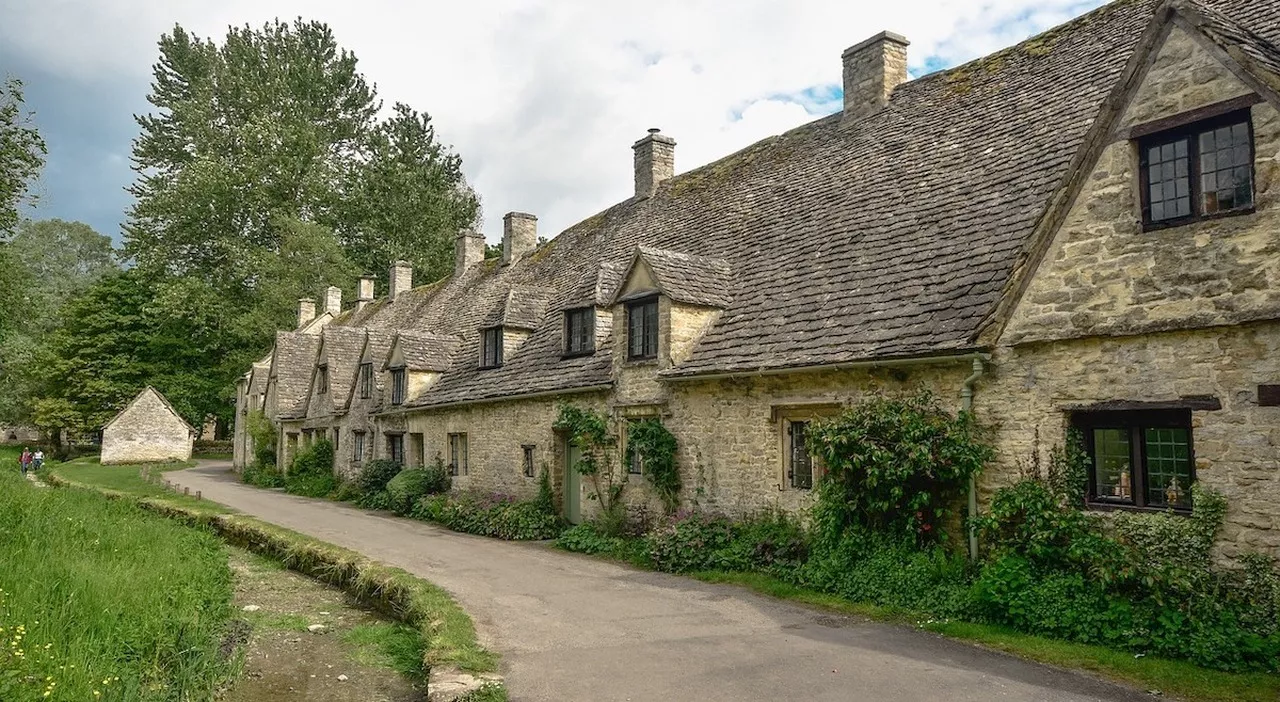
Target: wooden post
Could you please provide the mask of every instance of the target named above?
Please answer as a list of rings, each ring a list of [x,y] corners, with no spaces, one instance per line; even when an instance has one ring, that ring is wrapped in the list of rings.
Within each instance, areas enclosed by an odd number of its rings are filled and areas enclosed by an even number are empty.
[[[190,493],[189,488],[184,486],[183,491],[184,496],[189,496]]]
[[[201,500],[202,499],[201,492],[202,491],[197,490],[195,496],[197,500]]]

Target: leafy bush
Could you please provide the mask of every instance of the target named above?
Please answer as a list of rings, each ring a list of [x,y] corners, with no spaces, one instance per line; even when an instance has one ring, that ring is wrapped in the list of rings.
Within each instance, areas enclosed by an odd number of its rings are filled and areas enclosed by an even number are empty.
[[[330,496],[333,500],[347,502],[355,502],[363,495],[356,482],[347,480],[341,480]]]
[[[361,508],[377,510],[392,510],[392,500],[390,494],[385,490],[378,490],[380,491],[363,493],[355,500],[355,504]]]
[[[263,466],[277,466],[276,451],[277,429],[262,411],[255,410],[247,415],[247,431],[253,442],[253,462]]]
[[[966,492],[969,481],[993,455],[993,449],[982,440],[970,414],[951,415],[928,391],[906,398],[872,397],[851,407],[833,419],[814,423],[808,433],[809,450],[823,461],[829,473],[819,486],[819,503],[813,514],[819,536],[837,538],[849,527],[861,527],[872,531],[911,537],[925,543],[942,539],[941,527],[953,505]]]
[[[367,462],[363,465],[356,479],[357,484],[361,492],[365,494],[374,493],[385,490],[388,484],[403,468],[402,464],[388,459],[378,459]]]
[[[432,486],[432,477],[425,468],[405,468],[389,481],[386,488],[390,503],[390,508],[398,514],[408,515],[420,499],[428,494],[429,490]]]
[[[276,488],[284,486],[284,477],[276,467],[274,463],[263,463],[255,461],[244,468],[241,477],[241,481],[247,484],[265,488]]]
[[[558,547],[573,552],[588,554],[606,554],[618,557],[626,551],[628,543],[639,542],[639,540],[606,535],[599,530],[591,523],[583,523],[569,528],[561,533],[554,544]]]
[[[720,557],[731,545],[736,535],[735,525],[727,518],[699,513],[682,513],[647,534],[645,539],[650,561],[656,569],[667,572],[678,573],[711,570],[721,566]]]
[[[1079,509],[1072,498],[1049,482],[1030,478],[995,493],[989,515],[977,522],[991,553],[972,591],[979,616],[1032,633],[1189,660],[1203,666],[1227,670],[1275,670],[1280,660],[1280,626],[1275,603],[1280,574],[1268,559],[1253,557],[1240,572],[1215,569],[1211,555],[1213,541],[1224,520],[1226,503],[1221,496],[1193,485],[1193,512],[1188,516],[1172,514],[1117,514],[1108,519]]]
[[[936,545],[920,547],[912,536],[879,533],[853,528],[837,540],[823,539],[815,542],[809,558],[796,571],[794,579],[799,585],[834,594],[851,601],[870,603],[886,607],[909,610],[942,618],[962,616],[973,609],[970,591],[971,573],[967,558]]]
[[[288,493],[310,497],[326,497],[338,488],[338,480],[333,471],[334,455],[332,443],[325,439],[316,441],[295,456],[289,471],[284,478],[284,486]]]
[[[564,526],[558,515],[546,511],[535,501],[517,501],[510,496],[465,494],[460,496],[440,495],[426,498],[420,501],[413,513],[416,518],[439,523],[455,531],[512,540],[539,540],[556,538]]]

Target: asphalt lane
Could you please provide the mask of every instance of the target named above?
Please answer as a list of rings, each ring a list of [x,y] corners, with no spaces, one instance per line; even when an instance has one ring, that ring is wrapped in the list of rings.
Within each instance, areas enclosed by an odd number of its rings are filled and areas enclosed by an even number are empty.
[[[455,533],[429,524],[237,483],[226,462],[203,462],[198,467],[166,475],[172,481],[252,516],[361,552],[378,561],[410,571],[447,589],[473,618],[482,644],[502,655],[502,671],[513,701],[611,701],[716,702],[800,700],[913,702],[919,700],[1077,702],[1151,699],[1144,693],[1072,672],[1036,664],[917,630],[823,612],[758,595],[747,590],[646,571],[551,549],[543,544],[515,543]]]

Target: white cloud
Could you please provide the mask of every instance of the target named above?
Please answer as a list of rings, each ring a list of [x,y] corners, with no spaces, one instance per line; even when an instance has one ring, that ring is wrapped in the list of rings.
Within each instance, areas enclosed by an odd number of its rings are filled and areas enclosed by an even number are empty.
[[[260,24],[273,18],[301,16],[329,22],[342,45],[359,55],[362,69],[386,102],[403,101],[434,116],[439,134],[462,154],[468,178],[484,200],[489,240],[499,237],[502,212],[520,209],[538,214],[542,233],[550,235],[631,194],[631,144],[654,125],[677,140],[677,171],[685,171],[820,115],[822,101],[802,98],[803,91],[839,83],[841,50],[887,27],[910,37],[913,72],[920,73],[926,59],[951,64],[986,53],[1101,4],[1102,0],[899,0],[895,2],[795,0],[785,4],[769,0],[708,1],[658,0],[646,3],[576,0],[503,0],[499,2],[436,2],[317,0],[0,0],[0,44],[69,83],[112,80],[145,94],[158,36],[176,23],[201,36],[220,37],[228,24]],[[102,145],[118,153],[125,146]]]

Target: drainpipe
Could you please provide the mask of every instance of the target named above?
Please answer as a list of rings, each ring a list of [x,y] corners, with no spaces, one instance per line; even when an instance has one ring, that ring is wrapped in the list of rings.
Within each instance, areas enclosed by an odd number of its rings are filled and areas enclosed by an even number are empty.
[[[974,389],[976,382],[983,376],[985,369],[981,356],[974,356],[972,363],[972,374],[963,381],[961,393],[962,405],[962,411],[966,413],[972,413]],[[976,475],[972,475],[969,480],[968,501],[968,508],[970,520],[977,516],[977,498]],[[978,542],[976,530],[971,523],[968,530],[969,553],[972,560],[976,560],[978,556]]]

